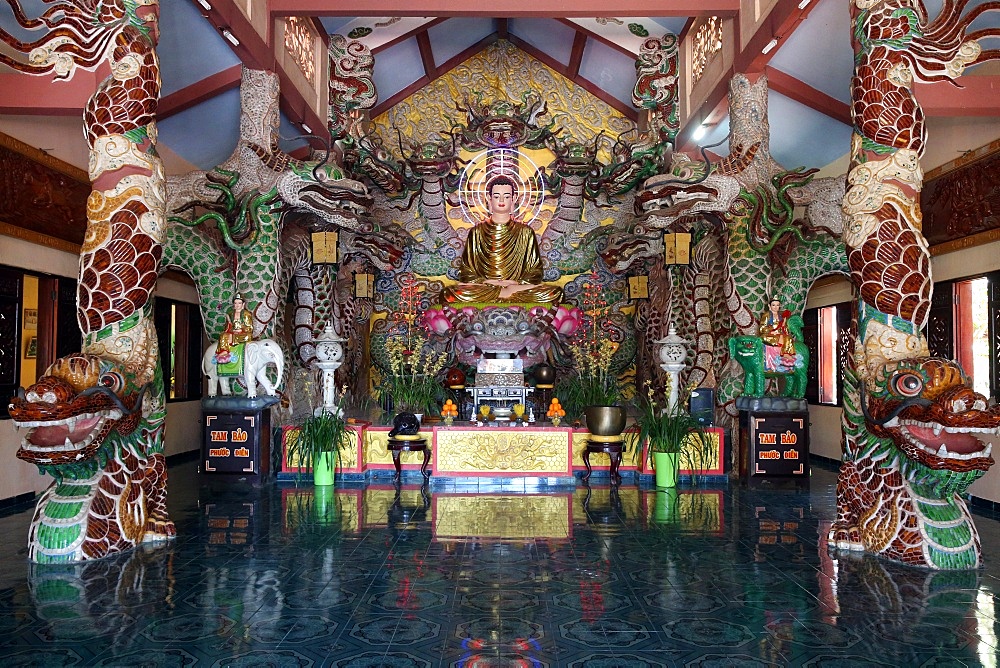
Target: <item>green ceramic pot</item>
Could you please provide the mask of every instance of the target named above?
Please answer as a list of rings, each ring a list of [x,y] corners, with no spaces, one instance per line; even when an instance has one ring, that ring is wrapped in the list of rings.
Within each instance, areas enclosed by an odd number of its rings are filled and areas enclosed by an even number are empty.
[[[655,483],[657,488],[665,489],[676,487],[677,481],[679,453],[653,452],[652,456],[655,473]]]
[[[313,474],[315,486],[329,486],[334,484],[334,475],[336,460],[336,453],[331,451],[317,454],[313,461]]]

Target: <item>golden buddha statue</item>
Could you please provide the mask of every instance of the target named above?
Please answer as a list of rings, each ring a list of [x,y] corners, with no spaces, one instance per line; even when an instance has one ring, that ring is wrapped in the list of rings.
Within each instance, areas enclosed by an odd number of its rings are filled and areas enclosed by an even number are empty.
[[[487,191],[490,217],[470,230],[459,266],[459,284],[443,289],[441,301],[445,304],[460,302],[495,303],[560,303],[563,292],[560,287],[542,283],[543,269],[536,237],[532,227],[511,218],[516,194],[514,181],[505,176],[497,176],[488,184]]]

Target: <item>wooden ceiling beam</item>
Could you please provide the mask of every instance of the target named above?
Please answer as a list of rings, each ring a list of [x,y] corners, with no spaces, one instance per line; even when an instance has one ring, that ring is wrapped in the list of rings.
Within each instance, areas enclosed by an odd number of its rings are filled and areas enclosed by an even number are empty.
[[[819,0],[814,0],[804,7],[800,7],[801,0],[777,0],[773,8],[744,48],[736,57],[733,64],[680,129],[676,138],[676,146],[683,150],[693,150],[697,144],[692,138],[699,125],[714,118],[721,118],[728,108],[728,89],[731,78],[739,72],[750,76],[762,73],[770,60],[780,48],[782,39],[791,34],[800,22],[805,20]],[[763,52],[772,39],[778,40],[778,45]],[[735,37],[739,39],[739,29]],[[689,30],[686,37],[690,38]]]
[[[420,25],[394,38],[371,49],[373,55],[377,54],[418,35],[422,32],[427,32],[430,28],[447,20],[447,18],[435,18]]]
[[[633,52],[620,44],[575,22],[565,18],[559,18],[558,21],[572,28],[578,33],[583,33],[586,37],[591,38],[626,56],[633,59],[637,57],[637,53]]]
[[[968,75],[959,78],[956,85],[946,82],[939,82],[915,85],[914,90],[917,100],[928,117],[958,117],[962,116],[991,117],[1000,117],[1000,76],[994,75],[982,76]]]
[[[211,10],[203,12],[203,16],[219,31],[226,29],[236,38],[239,44],[234,44],[223,36],[229,46],[244,65],[254,69],[275,71],[279,79],[280,91],[279,105],[289,119],[296,124],[305,123],[313,129],[313,133],[322,136],[328,135],[326,119],[321,119],[299,91],[283,68],[277,66],[274,51],[274,46],[259,35],[239,8],[235,5],[234,0],[213,0]],[[268,31],[269,39],[273,39],[273,20]]]
[[[71,80],[65,81],[57,81],[51,76],[38,76],[21,73],[0,74],[0,114],[15,115],[81,116],[84,107],[96,88],[97,80],[93,72],[78,70]]]
[[[574,79],[579,76],[580,68],[588,37],[585,31],[577,31],[575,34],[566,74],[569,78]]]
[[[416,34],[416,39],[423,67],[427,78],[431,81],[437,78],[437,68],[434,61],[433,51],[428,33],[424,30]]]
[[[370,117],[375,118],[433,81],[429,76],[424,76],[385,100],[378,103],[370,112]],[[436,74],[435,79],[441,76],[493,43],[497,41],[497,34],[493,33],[463,51],[436,68]]]
[[[571,76],[568,66],[563,64],[521,39],[511,34],[507,39],[519,48],[587,91],[621,113],[627,118],[634,122],[638,122],[638,110],[611,95],[600,87],[577,74]]]

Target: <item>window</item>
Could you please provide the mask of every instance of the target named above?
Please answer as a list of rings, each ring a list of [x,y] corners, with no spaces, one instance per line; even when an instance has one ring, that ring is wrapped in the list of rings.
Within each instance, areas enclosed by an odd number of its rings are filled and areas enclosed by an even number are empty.
[[[4,399],[0,405],[0,418],[10,417],[7,412],[8,399],[16,394],[19,387],[29,387],[59,357],[81,349],[82,339],[76,317],[76,279],[66,278],[32,273],[16,268],[0,266],[0,395]]]
[[[936,283],[926,333],[931,354],[952,359],[958,362],[969,377],[976,391],[988,397],[996,396],[999,387],[1000,353],[1000,272],[993,272],[984,276]]]
[[[200,399],[202,395],[201,355],[202,351],[202,321],[198,305],[158,297],[156,301],[155,312],[155,320],[166,396],[168,401],[176,401]]]
[[[849,337],[852,313],[852,302],[848,301],[825,307],[807,309],[803,316],[804,324],[803,337],[810,351],[809,367],[806,396],[809,403],[827,405],[841,405],[842,401],[844,372],[849,353]]]

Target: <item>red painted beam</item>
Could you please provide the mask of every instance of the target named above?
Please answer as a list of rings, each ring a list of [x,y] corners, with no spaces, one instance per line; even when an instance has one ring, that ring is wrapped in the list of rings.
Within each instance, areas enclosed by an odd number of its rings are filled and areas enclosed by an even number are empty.
[[[424,76],[389,98],[378,103],[370,112],[371,118],[375,118],[430,83],[431,78]],[[438,77],[442,76],[497,40],[496,33],[486,37],[449,60],[436,69]]]
[[[163,119],[169,117],[197,105],[222,93],[239,87],[241,82],[242,67],[237,65],[210,76],[162,98],[159,103],[157,113],[157,119]]]
[[[19,73],[0,74],[0,114],[17,115],[81,116],[87,101],[94,92],[97,84],[96,75],[92,72],[78,70],[70,81],[55,81],[52,76],[38,76]]]
[[[1000,76],[995,75],[985,76],[968,75],[957,79],[958,87],[945,81],[926,84],[918,84],[913,88],[918,101],[927,116],[948,117],[964,116],[995,117],[1000,116]]]
[[[768,79],[768,88],[787,97],[847,125],[852,125],[850,106],[816,89],[784,72],[768,66],[764,68]]]
[[[537,49],[530,44],[518,38],[514,35],[509,35],[508,40],[519,48],[576,84],[621,113],[627,118],[634,122],[638,122],[638,110],[611,95],[597,85],[578,75],[571,76],[567,66],[560,63],[545,53]]]
[[[575,34],[574,40],[566,73],[571,79],[577,77],[579,74],[581,64],[588,37],[586,32],[578,30]]]
[[[373,55],[375,55],[430,29],[430,28],[447,20],[447,18],[437,18],[421,24],[417,27],[371,49]]]
[[[333,3],[328,0],[269,0],[268,7],[272,17],[293,15],[310,16],[429,16],[582,17],[607,16],[611,7],[606,0],[579,0],[569,3],[559,1],[539,2],[535,0],[496,0],[485,5],[477,5],[464,0],[343,0]],[[665,3],[660,0],[619,0],[613,7],[613,14],[617,16],[690,16],[733,15],[740,10],[740,0],[675,0]]]
[[[627,48],[618,43],[590,30],[579,24],[561,17],[560,22],[574,29],[578,34],[583,33],[586,37],[591,38],[604,44],[610,48],[631,58],[636,58],[637,53],[631,51]]]
[[[434,60],[432,48],[429,36],[425,29],[416,35],[416,39],[420,56],[426,77],[430,80],[437,79],[437,69]]]

